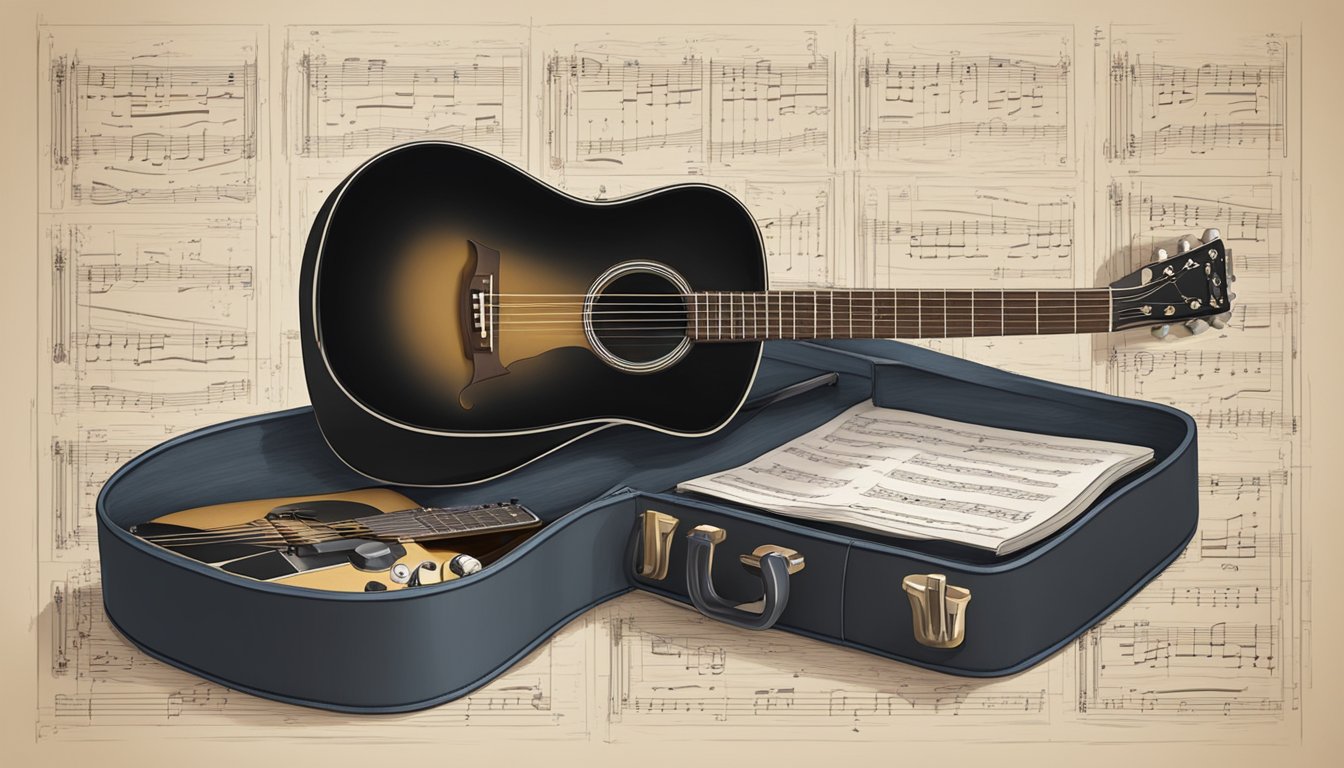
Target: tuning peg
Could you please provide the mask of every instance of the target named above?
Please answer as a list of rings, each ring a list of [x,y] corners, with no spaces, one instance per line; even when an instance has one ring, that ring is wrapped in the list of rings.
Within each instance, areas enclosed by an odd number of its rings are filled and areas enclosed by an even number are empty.
[[[1156,326],[1151,329],[1151,332],[1154,337],[1158,339],[1165,339],[1169,334],[1171,330],[1171,326],[1168,324],[1163,324],[1165,325]]]
[[[1195,246],[1195,241],[1191,235],[1187,235],[1182,237],[1177,241],[1178,251],[1181,255],[1192,251]]]
[[[1155,247],[1153,250],[1153,256],[1158,261],[1166,261],[1170,256],[1169,252],[1165,248],[1159,247]]]
[[[1202,318],[1196,318],[1186,322],[1185,325],[1192,335],[1197,335],[1207,331],[1210,327],[1210,323]]]
[[[1220,330],[1226,328],[1231,316],[1231,312],[1227,311],[1213,316],[1209,318],[1209,322],[1212,327]]]
[[[1210,228],[1203,231],[1201,238],[1202,242],[1206,244],[1212,242],[1221,238],[1221,234],[1219,230],[1215,228]]]

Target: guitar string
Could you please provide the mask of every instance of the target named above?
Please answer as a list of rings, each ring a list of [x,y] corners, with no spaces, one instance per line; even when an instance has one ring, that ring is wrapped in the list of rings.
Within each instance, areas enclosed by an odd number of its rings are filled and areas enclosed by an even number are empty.
[[[515,523],[508,521],[483,524],[473,522],[469,524],[440,522],[442,529],[420,523],[396,523],[386,526],[333,526],[329,524],[307,524],[302,528],[294,527],[285,530],[296,535],[306,532],[335,535],[357,534],[374,535],[422,534],[435,535],[506,527],[510,527]],[[277,529],[264,529],[254,526],[234,526],[178,533],[141,536],[146,539],[159,543],[196,542],[228,538],[262,539],[279,537],[283,538],[284,533]]]
[[[423,527],[370,530],[326,531],[311,528],[288,537],[280,533],[249,532],[222,533],[207,529],[196,534],[180,534],[175,537],[147,536],[141,538],[162,546],[197,546],[234,543],[245,544],[276,544],[281,545],[312,544],[354,538],[363,538],[381,540],[391,536],[398,539],[423,540],[446,537],[457,534],[484,534],[510,527],[509,523],[489,526],[462,527],[451,530],[427,530]]]
[[[444,530],[435,530],[421,518],[403,522],[404,518],[387,520],[371,518],[377,525],[371,526],[358,520],[338,521],[327,523],[301,523],[311,532],[339,534],[362,533],[373,535],[423,534],[428,530],[431,535],[444,533]],[[284,538],[282,534],[273,525],[269,529],[264,527],[260,519],[245,523],[187,532],[153,535],[141,537],[156,543],[166,542],[173,543],[185,542],[196,543],[206,540],[230,538],[265,539]],[[437,519],[434,524],[447,526],[448,532],[454,533],[512,526],[513,520],[483,526],[465,527],[461,524]],[[471,515],[479,512],[440,512],[434,514]],[[410,510],[383,513],[390,516],[402,514]],[[282,524],[289,521],[276,521]]]
[[[428,523],[423,520],[406,520],[392,519],[384,525],[382,520],[374,521],[374,525],[353,521],[342,521],[330,523],[302,522],[297,524],[312,530],[329,530],[336,532],[404,533],[430,530],[434,533],[433,525],[441,525],[450,529],[465,530],[464,523],[439,520]],[[242,524],[186,532],[151,535],[142,537],[156,541],[175,541],[223,535],[235,535],[251,537],[281,535],[273,522],[269,528],[263,526],[261,520]],[[513,521],[496,522],[495,527],[511,526]],[[291,521],[276,521],[283,524]],[[475,524],[479,521],[468,521]]]

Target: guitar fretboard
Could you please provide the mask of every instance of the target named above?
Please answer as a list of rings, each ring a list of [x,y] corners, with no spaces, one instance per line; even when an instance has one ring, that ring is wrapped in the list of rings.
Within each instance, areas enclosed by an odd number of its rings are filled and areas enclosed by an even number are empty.
[[[1108,332],[1112,329],[1111,289],[1056,289],[1035,291],[1011,290],[841,290],[692,293],[689,297],[690,338],[700,342],[796,339],[932,338]]]
[[[442,508],[428,507],[394,512],[360,518],[355,521],[366,528],[373,537],[382,539],[427,540],[521,528],[536,524],[536,517],[518,506],[509,504],[466,508]]]

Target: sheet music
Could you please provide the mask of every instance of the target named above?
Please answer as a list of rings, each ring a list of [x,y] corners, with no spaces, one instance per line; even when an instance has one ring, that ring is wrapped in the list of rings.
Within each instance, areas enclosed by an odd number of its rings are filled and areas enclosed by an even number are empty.
[[[1065,525],[1119,477],[1153,460],[1151,448],[993,428],[864,403],[853,407],[818,428],[785,443],[741,466],[682,482],[677,490],[707,494],[792,517],[836,523],[907,538],[948,540],[1005,554],[1021,549]]]
[[[1215,36],[1109,22],[1108,11],[1081,11],[1059,23],[924,24],[922,13],[873,5],[864,12],[801,8],[750,24],[725,24],[710,10],[684,24],[556,23],[558,12],[496,25],[362,24],[317,9],[218,14],[247,24],[125,25],[110,11],[33,19],[40,41],[37,72],[39,258],[36,423],[37,554],[35,735],[42,743],[156,738],[448,742],[474,732],[480,740],[679,741],[1060,742],[1297,743],[1310,671],[1309,573],[1302,535],[1303,406],[1299,295],[1304,258],[1301,40],[1291,22],[1268,32],[1248,19]],[[1176,405],[1200,424],[1200,527],[1190,548],[1157,581],[1071,646],[1025,673],[991,681],[948,677],[782,633],[744,633],[644,594],[627,595],[582,616],[497,681],[455,704],[349,728],[350,718],[278,704],[228,690],[152,660],[115,635],[102,613],[91,503],[106,476],[140,450],[199,426],[306,402],[297,334],[297,272],[308,227],[327,192],[362,160],[385,146],[420,137],[456,138],[498,154],[573,194],[607,199],[674,182],[721,185],[743,200],[762,227],[773,287],[1101,286],[1148,260],[1154,242],[1220,226],[1234,252],[1239,299],[1229,329],[1161,342],[1142,331],[1102,336],[921,341],[929,347],[1038,377]]]

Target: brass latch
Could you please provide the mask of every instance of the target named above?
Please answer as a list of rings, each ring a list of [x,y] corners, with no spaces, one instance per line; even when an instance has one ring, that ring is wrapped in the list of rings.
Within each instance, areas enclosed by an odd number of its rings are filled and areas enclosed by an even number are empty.
[[[663,580],[667,576],[670,560],[672,538],[679,521],[676,517],[652,510],[646,510],[642,515],[642,561],[638,571],[639,576],[653,580]]]
[[[802,554],[795,550],[777,545],[767,544],[758,547],[750,554],[743,554],[739,556],[740,562],[746,567],[759,570],[761,558],[771,553],[781,555],[787,560],[787,572],[792,576],[805,568],[805,560]]]
[[[902,585],[907,594],[912,608],[914,633],[918,642],[926,646],[937,648],[956,648],[964,641],[967,605],[972,597],[969,589],[948,585],[944,574],[912,574],[904,578]]]

